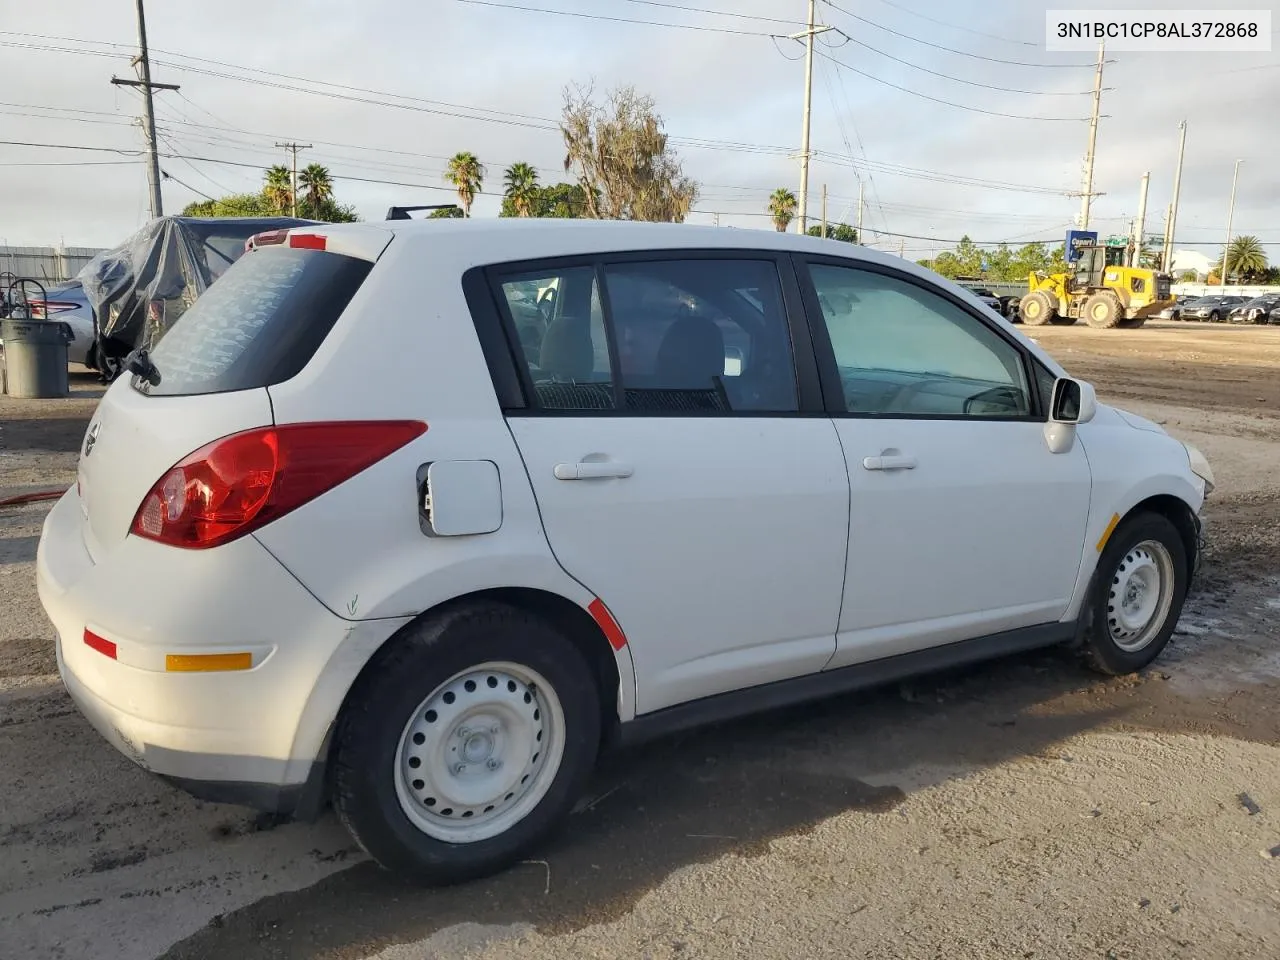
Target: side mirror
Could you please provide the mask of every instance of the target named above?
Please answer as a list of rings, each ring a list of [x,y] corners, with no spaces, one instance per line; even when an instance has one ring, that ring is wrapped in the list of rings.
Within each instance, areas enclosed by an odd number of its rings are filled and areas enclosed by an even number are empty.
[[[1065,377],[1056,379],[1053,390],[1049,418],[1050,422],[1069,424],[1086,423],[1092,420],[1096,414],[1097,404],[1095,391],[1091,384],[1072,378]]]

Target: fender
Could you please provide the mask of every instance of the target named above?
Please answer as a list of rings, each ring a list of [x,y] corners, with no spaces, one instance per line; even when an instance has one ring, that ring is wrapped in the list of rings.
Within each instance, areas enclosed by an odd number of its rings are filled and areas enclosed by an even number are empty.
[[[536,590],[570,601],[595,619],[590,606],[600,598],[565,573],[554,561],[542,556],[474,557],[451,566],[434,570],[431,579],[432,593],[428,603],[419,615],[351,620],[346,637],[326,663],[306,703],[295,734],[287,770],[287,783],[302,783],[314,779],[313,767],[323,760],[328,733],[357,677],[373,656],[403,628],[442,605],[481,591],[477,584]],[[619,722],[626,723],[635,717],[636,681],[634,666],[629,645],[610,643],[619,679],[616,709]]]

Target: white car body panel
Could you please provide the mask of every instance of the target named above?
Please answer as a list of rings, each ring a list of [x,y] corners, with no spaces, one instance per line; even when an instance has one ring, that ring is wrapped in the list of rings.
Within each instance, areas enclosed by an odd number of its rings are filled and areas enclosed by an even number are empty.
[[[1061,455],[1048,451],[1041,423],[988,420],[944,420],[867,417],[836,420],[847,458],[852,489],[848,572],[835,667],[913,651],[940,644],[1058,620],[1070,605],[1080,559],[1077,549],[1050,549],[1047,544],[1078,544],[1084,534],[1090,511],[1090,465],[1079,443]],[[889,447],[918,462],[914,469],[883,471],[864,470],[863,458],[880,456]]]
[[[1103,538],[1116,516],[1123,518],[1140,503],[1153,497],[1172,496],[1186,504],[1193,513],[1199,513],[1205,499],[1204,484],[1190,472],[1188,456],[1183,446],[1150,421],[1143,421],[1147,426],[1136,425],[1142,418],[1100,403],[1094,419],[1076,427],[1076,441],[1089,458],[1093,490],[1089,524],[1085,532],[1080,569],[1070,607],[1065,611],[1064,620],[1078,615],[1105,542]]]
[[[844,570],[848,515],[848,482],[838,442],[829,420],[776,418],[512,417],[509,424],[526,462],[552,549],[560,563],[606,602],[631,643],[638,683],[637,708],[640,714],[685,701],[821,670],[834,652]],[[635,473],[623,479],[560,480],[555,475],[556,464],[575,464],[585,459],[626,464]]]

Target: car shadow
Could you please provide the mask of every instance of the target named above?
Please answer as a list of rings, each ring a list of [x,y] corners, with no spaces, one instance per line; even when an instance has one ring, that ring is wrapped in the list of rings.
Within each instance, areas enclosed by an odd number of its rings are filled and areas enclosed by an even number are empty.
[[[605,756],[586,794],[557,835],[528,855],[530,859],[488,878],[450,887],[425,890],[399,881],[366,860],[305,889],[270,897],[224,916],[163,954],[172,959],[215,956],[301,958],[337,954],[362,944],[418,941],[455,924],[532,924],[544,932],[563,932],[617,918],[677,869],[731,855],[748,858],[766,852],[772,840],[805,832],[832,816],[856,812],[872,817],[890,816],[909,792],[1019,757],[1038,755],[1058,760],[1055,742],[1115,721],[1120,708],[1092,703],[1067,711],[1041,709],[1045,703],[1098,682],[1062,652],[1048,651],[929,677],[872,692],[846,695],[698,730]]]

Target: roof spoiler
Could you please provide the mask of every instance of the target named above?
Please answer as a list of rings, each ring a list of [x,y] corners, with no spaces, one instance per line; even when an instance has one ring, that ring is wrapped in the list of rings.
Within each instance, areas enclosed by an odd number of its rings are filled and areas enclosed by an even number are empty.
[[[452,209],[460,209],[457,204],[449,203],[445,204],[406,206],[393,206],[388,209],[385,220],[405,220],[412,219],[409,212],[425,210]]]

